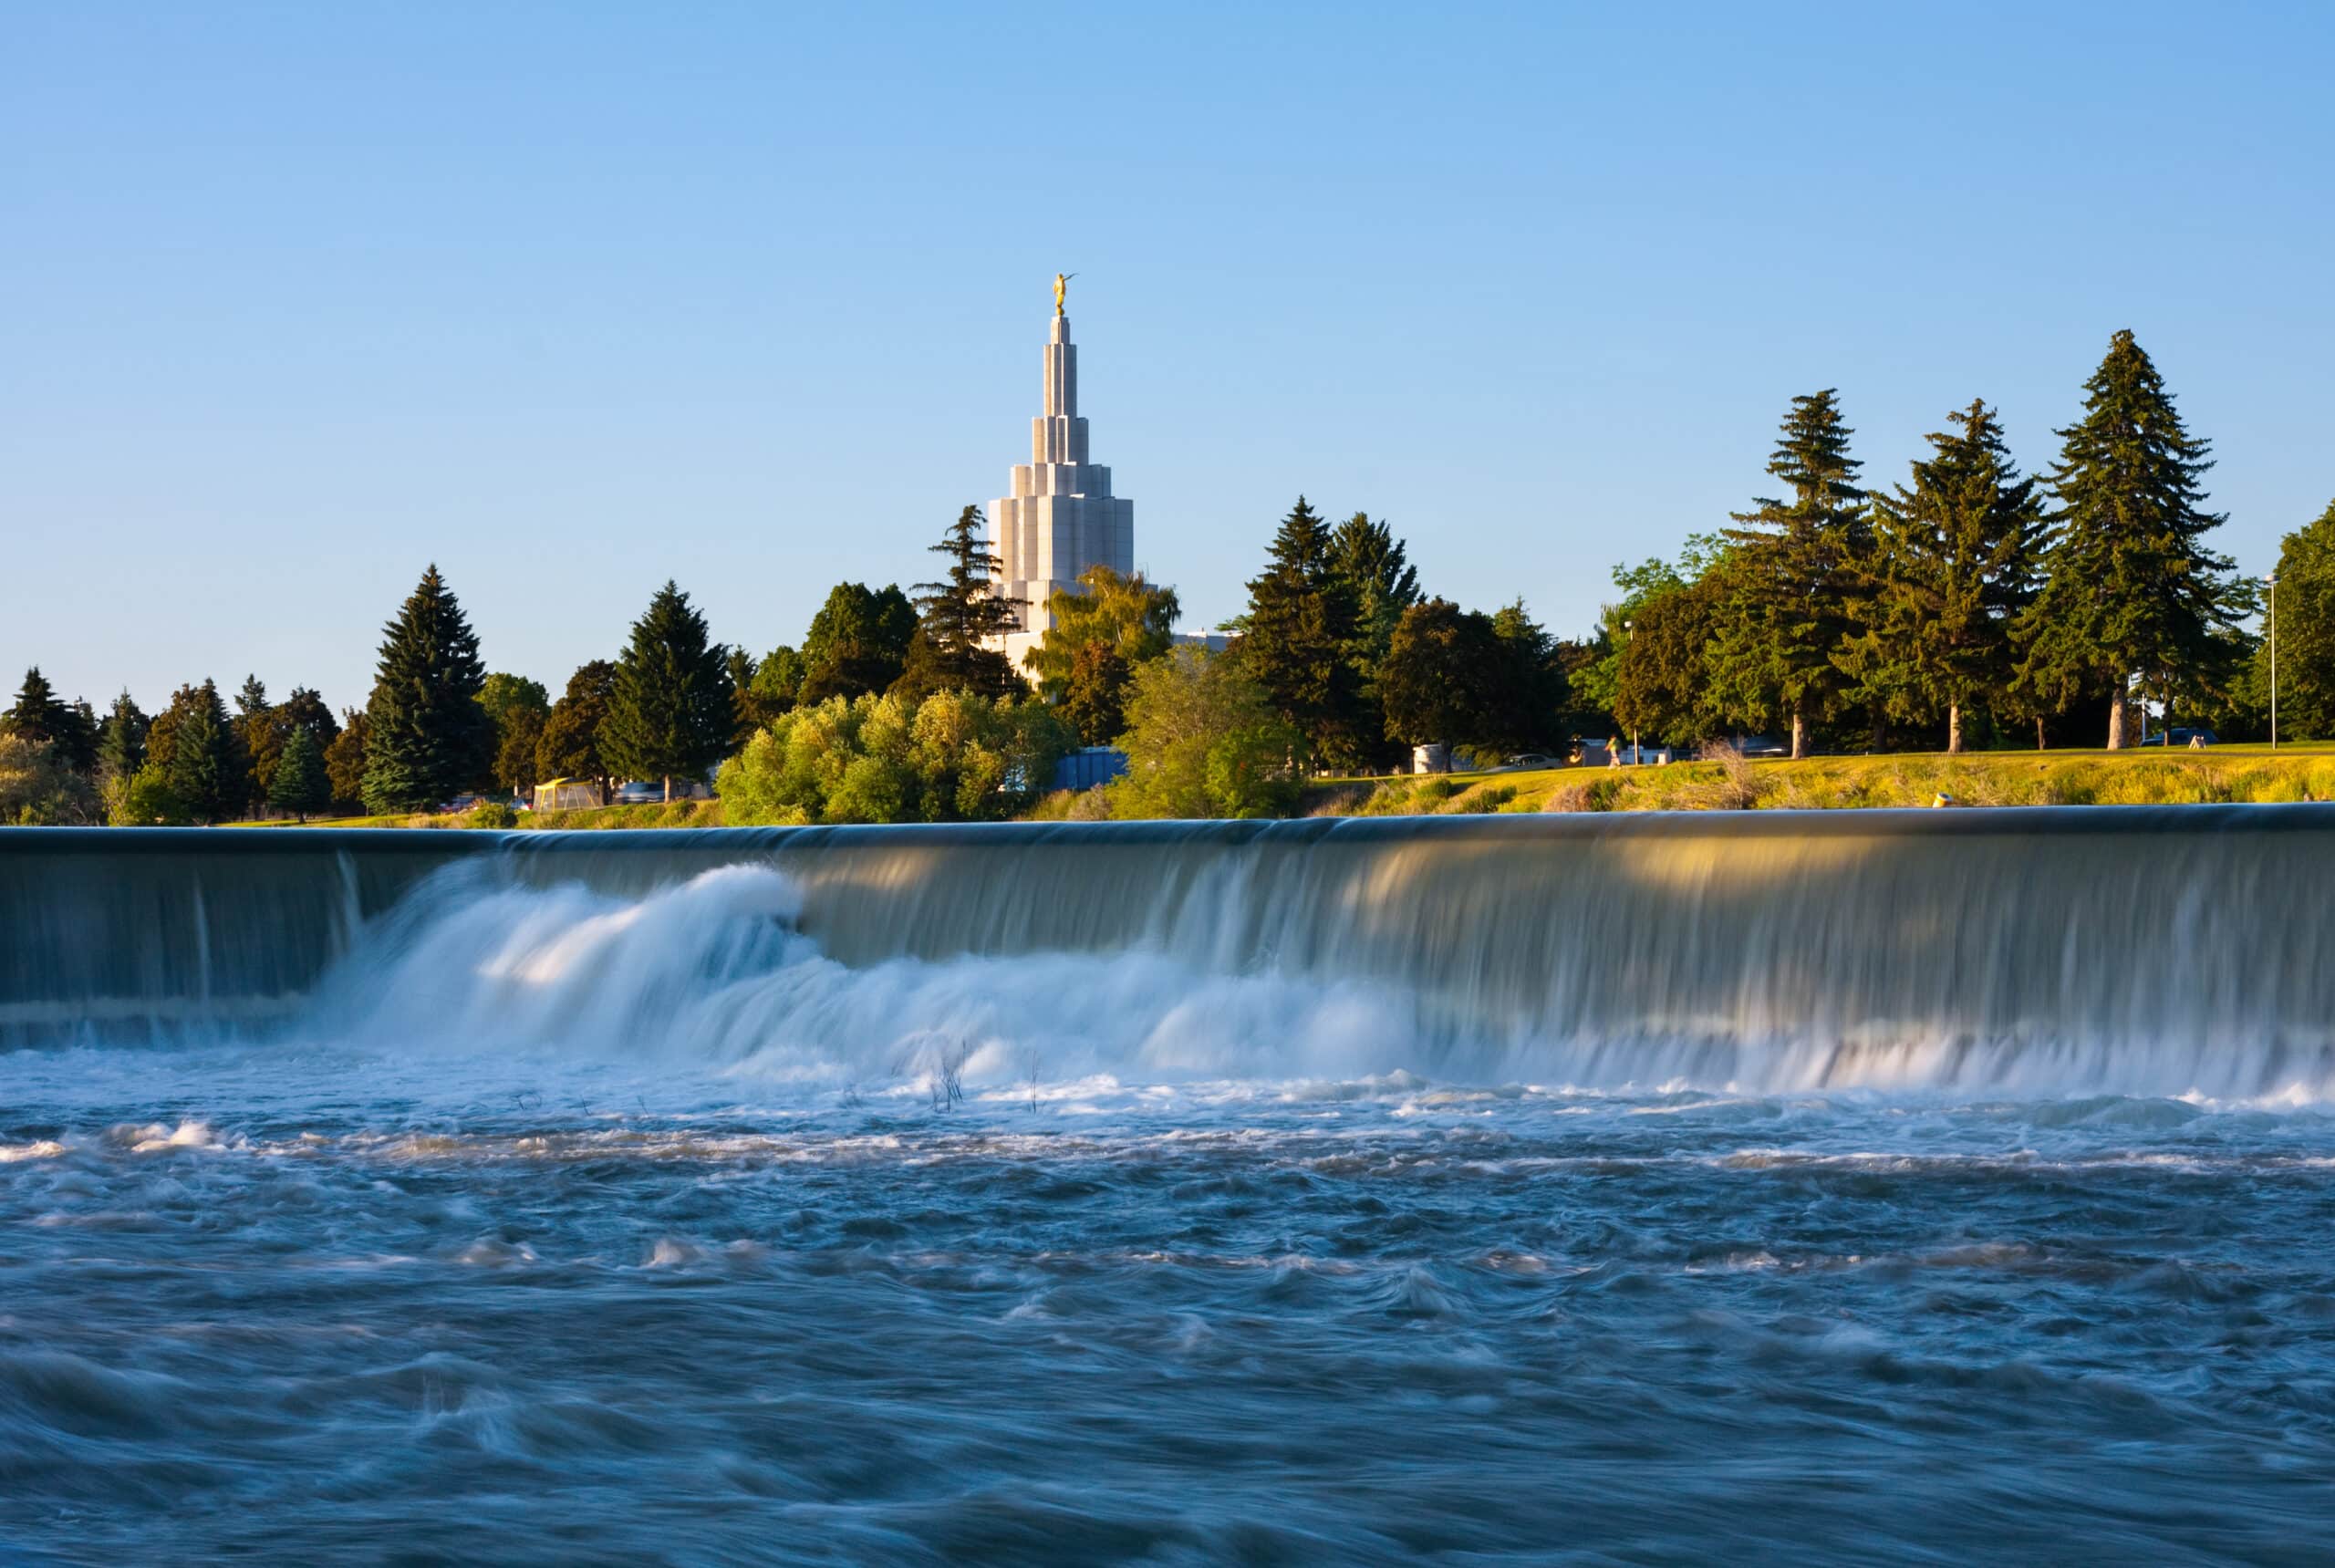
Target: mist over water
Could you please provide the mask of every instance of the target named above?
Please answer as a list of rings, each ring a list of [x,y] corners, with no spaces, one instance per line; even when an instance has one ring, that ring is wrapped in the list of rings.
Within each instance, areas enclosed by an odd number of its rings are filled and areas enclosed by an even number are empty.
[[[1027,838],[923,836],[462,854],[380,894],[360,857],[322,909],[345,925],[320,975],[275,1002],[56,1033],[0,1061],[0,1555],[74,1563],[244,1554],[256,1560],[1283,1562],[1620,1560],[2321,1562],[2330,1545],[2325,1476],[2335,1460],[2335,1123],[2319,973],[2293,968],[2326,934],[2321,834],[2103,839],[1738,839],[1693,840],[1090,839],[1107,871]],[[128,963],[87,982],[117,997],[186,990]],[[232,993],[233,927],[202,940],[211,998]]]

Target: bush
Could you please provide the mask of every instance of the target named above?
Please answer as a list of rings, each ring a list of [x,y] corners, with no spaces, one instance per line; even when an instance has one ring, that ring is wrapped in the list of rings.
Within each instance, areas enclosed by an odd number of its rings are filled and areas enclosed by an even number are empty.
[[[518,814],[511,805],[496,801],[481,803],[467,815],[465,825],[473,829],[511,830],[518,826]]]
[[[727,822],[735,826],[825,823],[994,820],[1015,815],[1035,800],[1072,741],[1063,723],[1038,702],[985,700],[962,691],[936,693],[913,705],[891,696],[837,697],[783,715],[752,739],[721,770],[719,785]]]
[[[13,733],[0,732],[0,823],[33,826],[92,824],[99,820],[100,804],[88,781],[65,764],[52,743]]]
[[[1126,704],[1128,730],[1119,742],[1129,757],[1128,774],[1107,786],[1114,815],[1123,818],[1254,817],[1289,815],[1300,794],[1291,765],[1302,738],[1272,711],[1263,691],[1229,658],[1186,645],[1139,667],[1132,677]]]

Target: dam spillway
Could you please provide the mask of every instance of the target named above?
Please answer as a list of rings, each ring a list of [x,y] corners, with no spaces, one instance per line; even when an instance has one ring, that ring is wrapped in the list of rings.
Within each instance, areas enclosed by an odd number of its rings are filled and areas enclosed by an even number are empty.
[[[607,908],[678,893],[711,871],[757,867],[784,880],[781,922],[856,971],[898,961],[1055,959],[1065,1014],[1125,957],[1171,965],[1178,974],[1348,989],[1376,1014],[1397,1013],[1432,1069],[1634,1082],[1682,1074],[1799,1084],[1990,1079],[2062,1071],[2248,1090],[2329,1078],[2335,970],[2320,961],[2335,933],[2335,810],[2307,805],[1921,812],[1769,813],[489,834],[400,830],[29,830],[0,835],[0,1037],[14,1042],[260,1026],[296,1012],[328,974],[355,986],[395,961],[366,944],[394,927],[409,948],[432,922],[477,919],[481,899],[582,889]],[[736,981],[737,951],[663,952],[713,989]],[[1035,988],[1010,1005],[1044,1010],[1049,995]]]

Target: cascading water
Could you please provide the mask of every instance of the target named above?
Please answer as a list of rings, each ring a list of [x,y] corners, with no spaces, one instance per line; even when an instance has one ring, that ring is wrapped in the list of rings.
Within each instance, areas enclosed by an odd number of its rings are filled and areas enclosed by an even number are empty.
[[[190,1557],[1123,1562],[1541,1560],[1582,1547],[1617,1560],[1967,1558],[2284,1561],[2315,1554],[2335,1436],[2335,808],[2306,806],[547,834],[0,833],[0,1555],[58,1562]]]

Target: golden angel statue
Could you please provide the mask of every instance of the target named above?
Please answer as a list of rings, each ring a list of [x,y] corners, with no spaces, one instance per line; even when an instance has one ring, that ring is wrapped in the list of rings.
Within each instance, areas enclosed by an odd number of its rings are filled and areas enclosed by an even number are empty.
[[[1054,281],[1054,298],[1057,317],[1064,314],[1067,281],[1077,275],[1058,273]]]

